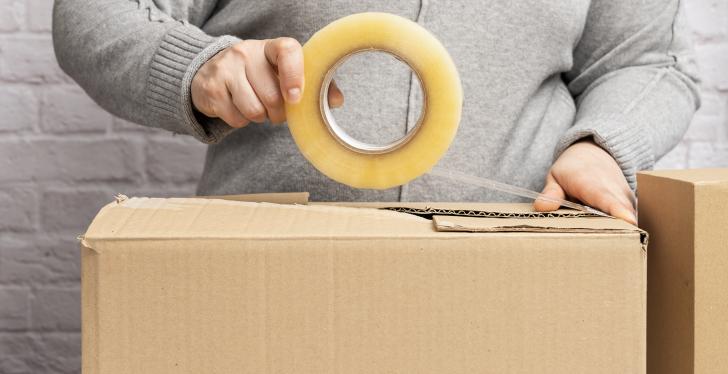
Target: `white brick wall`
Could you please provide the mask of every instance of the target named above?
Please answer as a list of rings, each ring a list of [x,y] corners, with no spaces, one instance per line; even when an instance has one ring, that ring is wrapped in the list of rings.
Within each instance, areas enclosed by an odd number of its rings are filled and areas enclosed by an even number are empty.
[[[696,52],[702,80],[702,108],[696,115],[691,126],[681,144],[657,163],[656,169],[677,168],[728,167],[728,0],[685,0],[689,22],[692,27],[696,46]]]
[[[76,235],[82,232],[99,207],[110,200],[114,193],[155,196],[192,194],[203,163],[204,147],[190,139],[140,127],[112,117],[92,103],[74,83],[60,71],[54,59],[50,33],[51,0],[0,0],[0,373],[78,373],[80,365],[79,256]],[[682,143],[658,164],[659,168],[728,166],[728,0],[687,0],[689,18],[694,28],[699,61],[703,77],[704,105]]]

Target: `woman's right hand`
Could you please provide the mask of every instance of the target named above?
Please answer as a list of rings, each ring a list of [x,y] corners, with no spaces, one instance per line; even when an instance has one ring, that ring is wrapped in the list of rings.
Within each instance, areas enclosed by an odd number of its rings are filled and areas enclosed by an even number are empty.
[[[301,99],[304,88],[304,64],[302,47],[295,39],[283,37],[269,40],[247,40],[239,42],[221,51],[205,63],[196,73],[191,84],[192,103],[198,111],[211,118],[220,118],[233,128],[241,128],[252,122],[262,123],[267,119],[272,123],[283,123],[286,119],[284,102],[297,103]],[[329,91],[329,102],[332,107],[340,107],[343,103],[343,95],[332,81]]]

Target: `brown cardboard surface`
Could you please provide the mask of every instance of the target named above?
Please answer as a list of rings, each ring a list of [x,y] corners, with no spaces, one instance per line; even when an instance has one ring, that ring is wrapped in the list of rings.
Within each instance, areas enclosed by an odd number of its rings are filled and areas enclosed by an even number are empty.
[[[131,198],[104,206],[83,237],[83,373],[435,373],[536,372],[643,373],[645,368],[645,255],[639,230],[611,219],[567,217],[548,218],[540,223],[554,232],[438,232],[432,219],[388,210],[322,205],[285,205],[206,199],[159,199]],[[482,226],[496,218],[504,228],[519,220],[537,228],[538,218],[453,216],[447,219],[467,219],[469,224]],[[573,227],[557,227],[565,220],[590,232],[569,232]],[[503,206],[500,213],[522,212],[522,205]],[[459,212],[461,207],[441,207]]]
[[[648,312],[648,373],[726,373],[728,366],[728,271],[728,169],[703,169],[641,173],[638,177],[640,225],[650,233]]]
[[[156,198],[131,198],[119,203],[110,203],[100,211],[84,236],[84,240],[90,242],[101,241],[98,245],[92,244],[93,248],[100,250],[106,241],[117,238],[130,239],[160,239],[281,238],[290,238],[368,237],[387,236],[382,233],[396,228],[398,235],[431,235],[435,233],[431,221],[420,217],[383,210],[340,207],[320,205],[314,206],[271,204],[217,199],[181,198],[160,199]]]

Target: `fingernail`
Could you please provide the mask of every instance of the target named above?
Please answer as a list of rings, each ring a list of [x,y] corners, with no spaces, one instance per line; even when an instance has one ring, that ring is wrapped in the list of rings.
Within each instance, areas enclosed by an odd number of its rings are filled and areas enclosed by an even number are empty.
[[[300,100],[301,94],[301,90],[298,88],[292,88],[288,90],[288,98],[289,102],[296,103]]]
[[[631,220],[634,225],[636,225],[638,224],[638,220],[636,216],[633,212],[629,212],[629,216],[631,217]]]

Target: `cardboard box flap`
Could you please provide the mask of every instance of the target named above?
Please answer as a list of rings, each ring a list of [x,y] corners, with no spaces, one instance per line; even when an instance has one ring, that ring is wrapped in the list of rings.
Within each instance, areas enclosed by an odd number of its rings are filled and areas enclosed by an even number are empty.
[[[383,235],[432,235],[437,234],[430,220],[415,216],[374,209],[360,209],[332,206],[287,205],[224,200],[219,199],[181,198],[120,198],[102,208],[82,238],[87,246],[94,248],[93,241],[120,239],[239,238],[278,238],[379,237]]]
[[[280,204],[297,204],[304,205],[308,204],[310,194],[307,192],[292,192],[288,193],[271,193],[249,194],[230,195],[210,196],[198,196],[198,198],[215,199],[250,202],[262,202]]]

